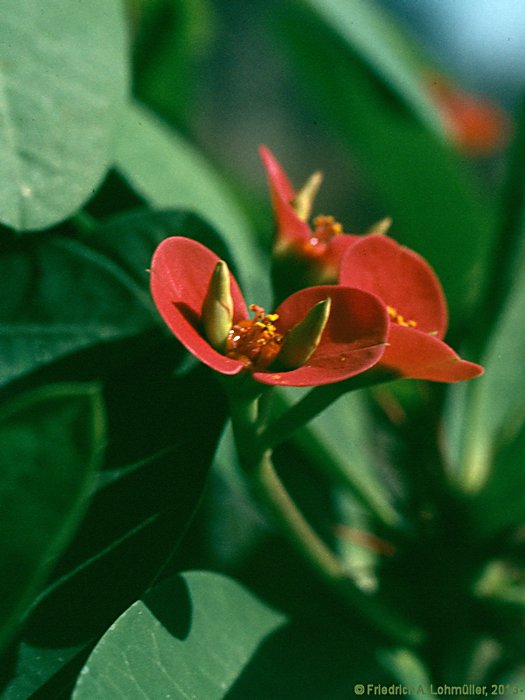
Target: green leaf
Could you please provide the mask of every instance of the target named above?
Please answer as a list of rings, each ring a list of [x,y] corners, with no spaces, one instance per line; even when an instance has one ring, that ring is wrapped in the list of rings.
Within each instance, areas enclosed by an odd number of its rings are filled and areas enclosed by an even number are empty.
[[[331,619],[332,626],[322,624],[315,626],[289,621],[234,581],[221,575],[196,570],[164,582],[128,609],[104,635],[81,672],[73,696],[74,700],[97,698],[103,700],[118,697],[155,699],[162,697],[184,700],[190,697],[218,700],[222,698],[260,700],[284,700],[300,696],[302,700],[337,700],[348,696],[356,682],[393,683],[393,676],[378,663],[368,640],[350,636],[347,627]]]
[[[499,453],[506,454],[515,439],[519,439],[525,419],[525,374],[523,370],[523,348],[525,344],[525,256],[522,256],[521,267],[513,289],[491,337],[481,362],[485,369],[485,374],[468,385],[455,387],[451,390],[448,408],[448,430],[446,447],[453,477],[466,492],[478,493],[493,472],[495,480],[503,477],[495,472]]]
[[[218,256],[227,261],[232,270],[236,269],[229,250],[215,229],[198,216],[188,211],[178,210],[152,211],[147,208],[118,215],[107,220],[91,233],[88,240],[90,246],[111,260],[127,275],[146,291],[149,289],[149,274],[147,269],[156,248],[162,240],[169,236],[187,236],[212,249]]]
[[[80,242],[60,237],[50,239],[34,239],[21,241],[1,257],[0,296],[3,300],[0,312],[1,361],[0,384],[5,383],[78,350],[100,343],[131,336],[155,325],[157,317],[147,289],[141,287],[108,258]],[[150,258],[142,262],[145,270]]]
[[[208,0],[139,0],[136,4],[138,29],[134,42],[135,92],[139,99],[171,123],[190,126],[195,113],[195,101],[198,84],[197,65],[204,57],[211,39],[212,21]]]
[[[525,374],[523,370],[523,348],[525,344],[525,249],[517,265],[514,285],[486,347],[485,354],[481,361],[485,369],[485,375],[466,385],[451,388],[449,404],[446,448],[453,476],[465,491],[476,492],[483,487],[495,467],[494,462],[500,450],[506,449],[519,434],[525,420]]]
[[[52,566],[71,538],[85,512],[94,483],[95,470],[99,462],[104,434],[104,418],[99,392],[93,385],[64,384],[42,388],[15,398],[0,409],[0,473],[1,531],[0,563],[3,574],[0,584],[0,646],[4,645],[15,630],[34,595],[43,584]]]
[[[264,639],[282,625],[286,618],[260,602],[235,582],[219,575],[203,572],[193,572],[163,583],[125,612],[100,641],[82,671],[73,696],[74,700],[114,698],[116,693],[124,697],[160,698],[170,693],[173,698],[199,697],[211,699],[225,697],[240,673]]]
[[[127,33],[122,3],[118,0],[89,0],[73,3],[68,0],[4,0],[0,19],[0,152],[0,219],[2,223],[19,231],[46,228],[69,216],[90,197],[111,163],[114,133],[119,120],[127,91]]]
[[[397,97],[403,101],[424,124],[442,138],[445,134],[445,127],[442,115],[424,87],[422,72],[427,67],[421,48],[410,42],[408,36],[402,32],[393,19],[368,0],[352,0],[351,6],[340,0],[305,0],[305,4],[311,7],[328,26],[350,46],[384,83],[396,92]]]
[[[219,175],[197,150],[143,107],[135,104],[129,107],[121,132],[117,147],[116,164],[118,169],[136,191],[152,206],[158,208],[184,208],[199,214],[217,229],[228,246],[238,264],[243,288],[248,297],[259,299],[263,295],[262,303],[269,299],[268,276],[260,274],[264,267],[249,223],[233,198],[228,188]]]
[[[471,309],[478,293],[491,240],[493,214],[489,196],[482,199],[459,156],[429,126],[429,108],[423,75],[416,81],[417,65],[411,64],[410,54],[399,48],[399,41],[391,42],[387,21],[378,19],[371,11],[371,4],[361,0],[349,3],[344,0],[302,0],[280,10],[280,30],[283,35],[283,49],[290,52],[310,106],[315,105],[333,128],[339,143],[361,162],[369,180],[378,191],[384,210],[377,212],[376,219],[388,214],[394,218],[393,235],[425,256],[435,268],[442,281],[450,305],[452,321],[456,321]]]

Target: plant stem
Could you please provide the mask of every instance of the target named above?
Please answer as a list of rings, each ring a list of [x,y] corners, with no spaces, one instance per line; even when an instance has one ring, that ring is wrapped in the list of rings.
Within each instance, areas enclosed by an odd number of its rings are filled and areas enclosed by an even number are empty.
[[[344,394],[351,391],[380,383],[393,377],[390,373],[385,373],[374,370],[373,374],[366,372],[341,382],[314,387],[305,396],[270,423],[260,435],[260,440],[263,447],[273,449],[287,439],[297,430],[306,424]]]
[[[269,451],[263,454],[258,464],[252,467],[250,471],[251,479],[257,494],[268,510],[282,532],[310,564],[320,577],[326,581],[346,602],[355,611],[361,614],[376,630],[394,642],[411,645],[421,644],[423,635],[422,631],[409,624],[386,607],[375,597],[365,594],[350,578],[339,560],[313,529],[298,509],[276,473]]]

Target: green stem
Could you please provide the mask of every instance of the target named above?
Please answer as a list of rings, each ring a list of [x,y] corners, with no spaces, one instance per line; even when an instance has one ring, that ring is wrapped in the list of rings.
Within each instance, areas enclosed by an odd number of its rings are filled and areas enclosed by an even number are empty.
[[[298,509],[280,480],[274,468],[269,452],[266,452],[251,472],[252,481],[258,495],[283,533],[310,564],[320,577],[326,581],[352,608],[368,620],[376,630],[397,643],[414,645],[422,643],[422,631],[410,625],[387,608],[376,598],[366,594],[358,588],[348,575],[340,561],[315,532]]]
[[[279,416],[263,430],[259,438],[264,449],[273,449],[287,439],[297,430],[306,424],[344,394],[357,389],[377,384],[392,378],[391,373],[376,372],[366,372],[341,382],[314,387],[313,389],[295,404]]]
[[[254,396],[244,397],[233,394],[228,394],[230,415],[235,443],[239,458],[240,463],[246,471],[250,471],[252,465],[258,461],[261,453],[259,449],[258,435],[259,403],[259,396]]]

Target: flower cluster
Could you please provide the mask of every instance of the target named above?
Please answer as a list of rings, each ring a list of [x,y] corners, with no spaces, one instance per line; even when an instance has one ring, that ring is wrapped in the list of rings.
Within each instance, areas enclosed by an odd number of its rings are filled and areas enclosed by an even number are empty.
[[[329,217],[316,217],[313,227],[308,223],[312,201],[321,178],[315,174],[298,193],[294,190],[281,166],[268,149],[262,147],[261,154],[268,176],[277,227],[275,255],[291,256],[313,267],[318,278],[335,278],[336,284],[318,284],[300,289],[289,296],[271,314],[253,303],[248,309],[238,285],[225,263],[202,244],[184,237],[172,237],[164,240],[155,251],[151,267],[151,289],[156,306],[167,325],[188,350],[213,369],[225,375],[250,374],[255,381],[268,385],[311,386],[337,382],[369,371],[371,384],[376,376],[405,377],[447,382],[470,379],[483,373],[479,365],[461,359],[443,340],[447,326],[447,308],[440,282],[431,267],[421,256],[382,234],[371,233],[360,236],[346,233]]]

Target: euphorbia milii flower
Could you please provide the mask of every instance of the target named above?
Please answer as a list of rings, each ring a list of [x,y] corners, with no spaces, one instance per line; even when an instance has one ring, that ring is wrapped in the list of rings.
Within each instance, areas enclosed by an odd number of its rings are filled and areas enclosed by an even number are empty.
[[[348,250],[341,264],[340,283],[373,293],[385,303],[390,319],[390,325],[387,348],[377,367],[392,372],[394,376],[446,382],[454,382],[472,378],[482,373],[483,369],[479,365],[463,360],[443,341],[448,321],[446,302],[439,280],[429,264],[418,254],[383,235],[370,235],[359,240]]]
[[[508,118],[502,109],[487,99],[476,96],[459,89],[441,75],[432,73],[428,78],[430,92],[441,112],[452,139],[458,148],[469,155],[484,155],[489,154],[505,145],[510,131]]]
[[[281,165],[267,147],[260,146],[260,155],[267,175],[276,223],[276,235],[273,254],[276,261],[283,260],[283,275],[292,274],[294,265],[300,267],[299,273],[306,284],[332,283],[337,280],[339,263],[344,252],[354,239],[355,235],[343,233],[342,225],[331,216],[320,215],[315,217],[310,225],[309,220],[314,199],[322,180],[321,172],[314,173],[304,186],[298,192],[294,189]]]
[[[256,381],[269,385],[311,386],[336,382],[365,371],[381,358],[388,327],[388,316],[384,306],[375,296],[361,290],[332,285],[306,288],[290,296],[271,314],[266,314],[261,307],[251,305],[251,318],[238,285],[226,266],[212,251],[196,241],[183,237],[170,237],[161,243],[154,254],[151,267],[151,288],[154,301],[165,322],[182,344],[200,360],[218,372],[229,376],[249,372]]]

